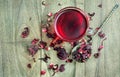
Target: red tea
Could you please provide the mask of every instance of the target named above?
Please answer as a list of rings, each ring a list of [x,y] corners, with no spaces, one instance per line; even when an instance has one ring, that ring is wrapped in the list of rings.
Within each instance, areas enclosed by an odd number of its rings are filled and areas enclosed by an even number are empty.
[[[85,13],[79,9],[77,8],[67,8],[60,10],[57,14],[55,20],[55,25],[54,23],[55,31],[58,36],[59,37],[64,40],[67,41],[74,41],[78,40],[84,36],[88,27],[88,19],[86,14],[85,16]]]

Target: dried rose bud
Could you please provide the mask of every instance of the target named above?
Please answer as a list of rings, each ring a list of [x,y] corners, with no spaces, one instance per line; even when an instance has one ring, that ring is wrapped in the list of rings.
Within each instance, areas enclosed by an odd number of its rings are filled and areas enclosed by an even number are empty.
[[[44,49],[46,47],[47,43],[43,41],[40,41],[38,45],[39,45],[40,48]]]
[[[45,70],[41,70],[40,74],[43,75],[47,74],[46,73],[46,71]]]
[[[36,44],[37,42],[38,44],[39,39],[34,38],[31,42],[32,45]]]
[[[34,56],[37,52],[39,49],[40,48],[36,45],[30,45],[28,48],[28,50],[30,54],[30,55]]]
[[[46,28],[42,28],[42,32],[47,32],[49,30]]]
[[[61,64],[59,68],[60,73],[61,72],[64,72],[65,70],[65,65],[63,64]]]
[[[100,54],[101,53],[95,53],[94,56],[95,58],[99,58]]]
[[[50,17],[53,15],[52,12],[49,12],[47,16]]]
[[[50,63],[48,67],[48,69],[53,69],[54,65],[53,63]]]
[[[27,67],[30,68],[32,67],[31,64],[27,64]]]
[[[21,33],[21,37],[24,38],[25,38],[29,35],[29,31],[30,32],[28,27],[25,27],[23,32]]]

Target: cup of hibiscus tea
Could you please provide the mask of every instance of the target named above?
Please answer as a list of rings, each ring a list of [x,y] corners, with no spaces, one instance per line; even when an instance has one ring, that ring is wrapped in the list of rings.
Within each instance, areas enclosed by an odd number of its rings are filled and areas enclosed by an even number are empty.
[[[68,42],[72,42],[77,41],[83,38],[84,37],[89,26],[89,18],[88,16],[85,12],[80,9],[76,7],[66,7],[62,9],[56,13],[54,21],[54,29],[57,36],[57,39],[61,39]]]

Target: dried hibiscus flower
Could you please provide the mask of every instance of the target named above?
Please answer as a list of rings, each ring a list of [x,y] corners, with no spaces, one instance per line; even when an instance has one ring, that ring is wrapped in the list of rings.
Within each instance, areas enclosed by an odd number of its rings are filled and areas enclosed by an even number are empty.
[[[30,32],[28,27],[25,27],[23,33],[22,31],[21,36],[22,38],[26,38],[28,36]]]

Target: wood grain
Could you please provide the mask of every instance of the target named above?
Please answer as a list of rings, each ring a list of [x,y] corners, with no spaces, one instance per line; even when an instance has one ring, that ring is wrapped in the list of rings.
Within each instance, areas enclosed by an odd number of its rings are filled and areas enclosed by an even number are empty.
[[[94,28],[95,28],[100,25],[100,24],[108,14],[116,3],[120,3],[120,1],[110,0],[58,0],[43,0],[45,1],[47,5],[46,6],[42,5],[42,0],[0,0],[0,77],[53,77],[51,76],[53,72],[49,70],[47,70],[47,65],[52,62],[52,63],[59,64],[65,63],[65,62],[58,59],[56,55],[56,52],[51,49],[50,51],[40,50],[39,51],[34,57],[35,57],[37,62],[34,63],[26,48],[27,48],[27,45],[30,45],[30,41],[34,38],[38,38],[43,41],[50,42],[51,40],[46,37],[45,33],[41,33],[41,27],[45,27],[43,26],[47,21],[47,14],[50,12],[55,13],[61,9],[68,6],[75,6],[82,9],[83,10],[87,13],[91,13],[95,12],[95,15],[90,22],[90,26]],[[61,73],[57,73],[54,77],[120,77],[120,48],[120,41],[119,43],[120,37],[120,32],[119,34],[120,28],[120,17],[119,13],[120,13],[120,9],[116,10],[108,22],[109,23],[106,23],[102,29],[106,34],[107,35],[107,39],[104,44],[105,48],[102,50],[101,55],[99,59],[95,59],[93,56],[85,63],[72,63],[66,64],[65,68],[66,68],[65,72]],[[94,37],[93,46],[92,45],[93,51],[92,50],[93,55],[96,52],[101,40],[97,37]],[[20,35],[23,30],[26,26],[30,28],[30,34],[28,37],[24,39],[20,37]],[[39,59],[37,58],[44,57],[45,52],[46,53],[51,57],[50,61],[46,64],[45,62],[37,60]],[[71,46],[70,48],[70,44],[66,43],[62,44],[67,50],[69,53]],[[40,76],[40,70],[46,70],[47,73],[43,76]],[[31,69],[27,68],[27,63],[31,63],[32,67]],[[102,8],[97,7],[100,4],[102,4]],[[58,6],[58,3],[61,3],[61,6]]]

